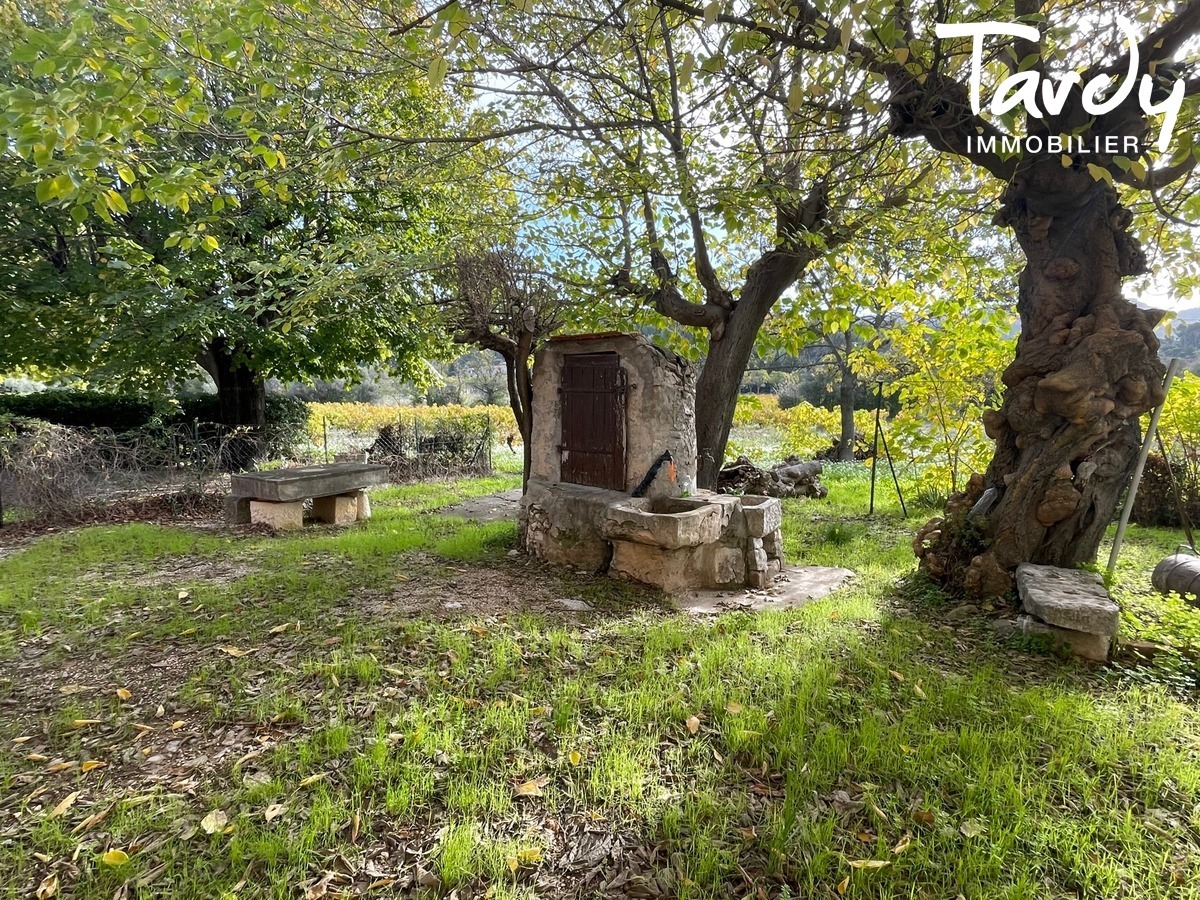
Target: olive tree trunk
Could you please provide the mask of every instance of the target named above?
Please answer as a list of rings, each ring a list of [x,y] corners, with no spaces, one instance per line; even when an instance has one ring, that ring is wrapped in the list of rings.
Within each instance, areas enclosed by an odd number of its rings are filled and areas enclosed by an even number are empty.
[[[985,430],[996,442],[996,451],[985,476],[974,476],[966,492],[951,498],[944,516],[921,529],[915,548],[928,572],[951,587],[979,597],[1000,595],[1012,588],[1012,571],[1023,561],[1067,567],[1094,560],[1101,540],[1130,476],[1139,445],[1138,417],[1161,402],[1164,368],[1157,355],[1159,343],[1153,331],[1162,313],[1138,309],[1122,295],[1122,279],[1145,271],[1145,258],[1127,229],[1131,215],[1119,205],[1115,189],[1053,159],[1041,159],[1022,169],[1006,192],[996,223],[1012,227],[1027,260],[1019,282],[1020,335],[1015,358],[1002,375],[1005,388],[1001,408],[984,414]]]

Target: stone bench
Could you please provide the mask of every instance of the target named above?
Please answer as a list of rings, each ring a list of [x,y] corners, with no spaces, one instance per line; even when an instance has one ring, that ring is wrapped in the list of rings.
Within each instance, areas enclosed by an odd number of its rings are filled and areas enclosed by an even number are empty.
[[[319,521],[337,525],[347,525],[370,517],[369,501],[364,489],[388,483],[389,471],[388,466],[360,463],[337,463],[244,473],[231,476],[231,495],[227,502],[227,517],[230,524],[264,524],[279,530],[302,528],[304,500],[313,499],[313,516]]]

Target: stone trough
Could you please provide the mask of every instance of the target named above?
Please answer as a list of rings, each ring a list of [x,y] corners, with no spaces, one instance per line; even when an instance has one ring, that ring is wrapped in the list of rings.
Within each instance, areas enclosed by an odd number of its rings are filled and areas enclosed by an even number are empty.
[[[648,583],[671,593],[694,588],[722,588],[747,585],[759,589],[767,587],[773,574],[782,569],[781,508],[777,498],[750,496],[742,497],[701,492],[693,497],[655,499],[633,498],[611,504],[606,511],[600,534],[613,545],[610,571],[617,576]]]

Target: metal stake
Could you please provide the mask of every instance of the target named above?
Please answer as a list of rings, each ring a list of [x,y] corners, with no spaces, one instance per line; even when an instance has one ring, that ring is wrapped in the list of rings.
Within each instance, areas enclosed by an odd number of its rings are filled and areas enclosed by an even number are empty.
[[[1164,400],[1153,412],[1143,440],[1124,507],[1122,511],[1109,560],[1107,572],[1110,576],[1115,569],[1124,537],[1143,472],[1166,400],[1166,395],[1181,364],[1180,359],[1172,359],[1169,363],[1164,381]]]

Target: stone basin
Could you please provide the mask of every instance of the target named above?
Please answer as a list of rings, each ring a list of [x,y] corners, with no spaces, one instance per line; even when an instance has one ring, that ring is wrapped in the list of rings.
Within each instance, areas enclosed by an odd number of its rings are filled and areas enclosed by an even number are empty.
[[[743,495],[740,499],[745,518],[747,532],[751,537],[762,538],[770,534],[782,526],[782,508],[778,498],[756,495]]]
[[[715,542],[720,538],[724,506],[701,498],[631,498],[608,506],[601,528],[602,535],[609,540],[629,541],[670,550],[699,546]]]

